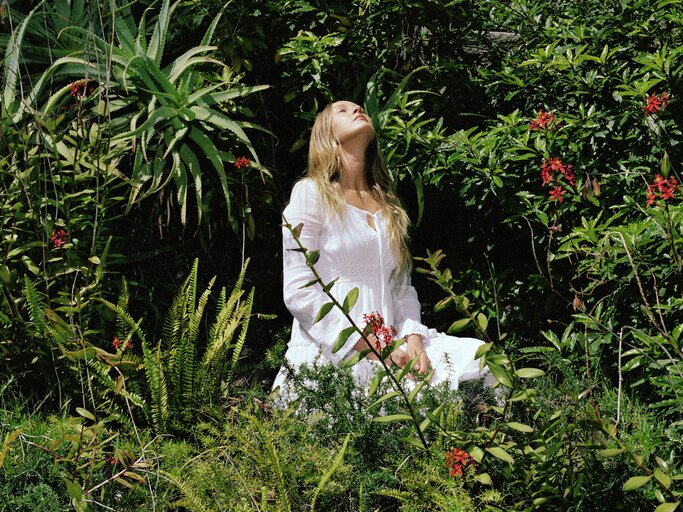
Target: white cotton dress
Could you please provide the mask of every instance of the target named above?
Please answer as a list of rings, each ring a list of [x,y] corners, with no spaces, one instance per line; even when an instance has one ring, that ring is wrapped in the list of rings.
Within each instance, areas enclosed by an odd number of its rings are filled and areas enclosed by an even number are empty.
[[[303,224],[299,239],[306,250],[319,250],[319,259],[314,266],[326,284],[338,277],[331,291],[340,304],[353,288],[359,288],[358,300],[349,314],[360,328],[364,326],[363,315],[378,311],[385,320],[385,324],[394,326],[400,338],[410,334],[419,334],[423,339],[426,352],[431,361],[434,373],[431,383],[435,385],[445,381],[455,390],[462,381],[478,379],[485,371],[474,357],[477,349],[483,342],[476,339],[455,337],[429,329],[421,323],[420,304],[415,290],[408,277],[399,278],[394,271],[396,263],[389,245],[385,218],[380,210],[374,214],[348,204],[344,216],[326,217],[321,199],[314,180],[305,177],[294,186],[289,204],[283,213],[284,220],[292,226]],[[332,346],[340,331],[350,326],[349,322],[337,308],[333,308],[321,321],[313,323],[322,305],[330,301],[319,285],[301,287],[315,278],[302,253],[294,250],[298,247],[290,231],[283,227],[283,250],[284,302],[294,318],[286,359],[293,368],[306,362],[339,363],[355,354],[352,348],[359,336],[352,335],[341,350],[333,353]],[[360,386],[368,386],[373,374],[381,367],[378,362],[364,359],[351,368]],[[282,368],[273,383],[273,389],[280,388],[283,395],[294,396],[288,386],[286,371]],[[369,223],[372,216],[374,228]]]

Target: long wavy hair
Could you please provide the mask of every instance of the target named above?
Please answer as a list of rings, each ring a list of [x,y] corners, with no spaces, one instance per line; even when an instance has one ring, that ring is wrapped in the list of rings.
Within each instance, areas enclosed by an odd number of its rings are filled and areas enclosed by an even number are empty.
[[[344,217],[346,211],[346,204],[340,182],[340,178],[343,171],[341,144],[334,135],[332,129],[333,103],[330,103],[317,115],[310,138],[307,176],[314,180],[321,194],[324,206],[329,217],[337,215]],[[365,157],[366,175],[369,187],[383,214],[387,220],[389,242],[399,271],[410,271],[411,259],[407,243],[410,221],[395,192],[394,182],[383,158],[375,136],[366,149]]]

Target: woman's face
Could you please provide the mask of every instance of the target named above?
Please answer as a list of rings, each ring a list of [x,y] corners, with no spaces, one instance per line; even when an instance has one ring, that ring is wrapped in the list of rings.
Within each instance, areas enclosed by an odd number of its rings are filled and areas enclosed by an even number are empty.
[[[371,122],[359,105],[349,101],[338,101],[333,104],[332,109],[332,119],[331,126],[333,134],[342,145],[354,141],[367,146],[374,138],[374,131]]]

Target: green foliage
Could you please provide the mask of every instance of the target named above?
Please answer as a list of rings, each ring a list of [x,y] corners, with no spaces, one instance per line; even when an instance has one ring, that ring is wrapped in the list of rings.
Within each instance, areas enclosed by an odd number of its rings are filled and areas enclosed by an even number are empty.
[[[205,320],[204,316],[215,278],[211,279],[206,289],[199,296],[197,291],[199,263],[196,259],[189,274],[179,289],[167,314],[159,341],[152,346],[140,326],[141,320],[135,321],[127,311],[127,292],[125,286],[117,304],[102,300],[117,316],[117,324],[126,326],[128,332],[121,339],[125,343],[134,338],[139,341],[142,349],[145,379],[149,396],[146,410],[156,431],[162,433],[177,431],[181,432],[194,422],[198,414],[220,406],[220,399],[225,398],[234,371],[245,343],[253,304],[254,289],[245,298],[242,286],[248,263],[248,259],[228,297],[225,288],[220,289],[215,317],[209,326],[206,338],[201,336]]]

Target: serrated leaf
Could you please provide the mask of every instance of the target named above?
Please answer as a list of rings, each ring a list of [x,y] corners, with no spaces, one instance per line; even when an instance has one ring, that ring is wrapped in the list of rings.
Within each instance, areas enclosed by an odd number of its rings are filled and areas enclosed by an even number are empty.
[[[535,368],[521,368],[515,371],[515,375],[521,378],[534,378],[539,377],[545,374],[545,371]]]
[[[652,476],[635,476],[628,479],[623,485],[623,491],[630,491],[639,488],[649,482]]]
[[[381,416],[375,417],[372,421],[379,423],[393,423],[401,421],[413,420],[411,416],[407,414],[393,414],[395,415]]]
[[[454,334],[459,332],[465,329],[469,324],[471,320],[468,317],[463,319],[457,320],[453,322],[446,332],[449,334]]]
[[[346,313],[349,313],[356,303],[359,295],[359,287],[355,287],[348,292],[343,302],[343,308]]]
[[[495,457],[511,464],[514,464],[514,458],[509,454],[501,447],[490,447],[485,450]]]
[[[321,320],[331,311],[334,306],[334,302],[329,302],[322,305],[313,323],[314,324],[315,324]]]
[[[527,433],[533,432],[535,430],[530,426],[522,423],[516,422],[510,422],[506,423],[506,425],[511,428],[518,431],[522,432]]]
[[[339,351],[345,344],[352,333],[355,332],[355,328],[352,326],[346,328],[341,331],[333,344],[332,348],[332,352],[335,353]]]

